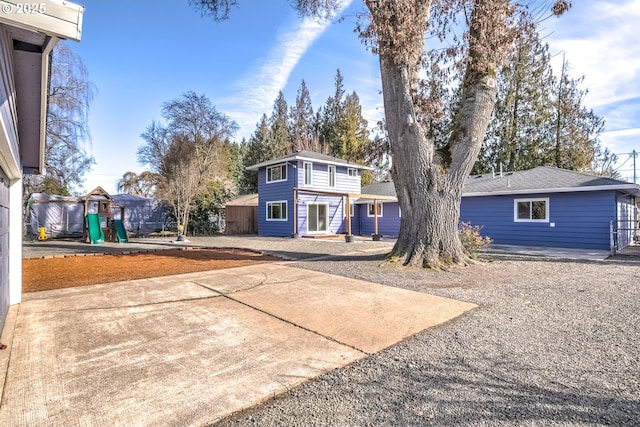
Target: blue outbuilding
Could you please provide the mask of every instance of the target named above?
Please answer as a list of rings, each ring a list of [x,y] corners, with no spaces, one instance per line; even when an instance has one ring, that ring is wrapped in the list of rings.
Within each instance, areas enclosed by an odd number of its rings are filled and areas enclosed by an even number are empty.
[[[640,186],[623,181],[550,167],[538,167],[524,171],[473,175],[467,179],[462,196],[460,220],[481,227],[481,233],[499,244],[610,250],[612,242],[618,249],[628,246],[637,237]],[[368,167],[314,152],[304,151],[248,167],[258,172],[258,234],[264,236],[310,236],[343,234],[367,235],[394,237],[398,235],[401,214],[393,182],[382,182],[360,187],[360,173]]]

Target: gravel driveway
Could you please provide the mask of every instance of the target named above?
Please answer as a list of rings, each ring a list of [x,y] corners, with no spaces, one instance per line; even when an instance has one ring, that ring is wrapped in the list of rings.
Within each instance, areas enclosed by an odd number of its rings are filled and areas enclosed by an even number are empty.
[[[357,256],[345,256],[331,260],[296,262],[294,266],[327,272],[475,303],[479,308],[444,326],[425,331],[393,347],[339,370],[330,372],[260,406],[225,420],[217,425],[323,425],[487,425],[540,425],[640,425],[640,264],[620,262],[570,262],[541,260],[495,261],[483,265],[443,272],[407,270],[383,266],[383,255],[363,253]]]
[[[427,425],[536,426],[595,425],[640,426],[640,262],[614,261],[601,262],[551,261],[543,259],[499,260],[482,265],[442,272],[417,271],[385,266],[383,253],[392,243],[364,240],[351,244],[335,241],[217,237],[194,240],[193,245],[250,248],[301,260],[291,265],[452,298],[477,304],[479,308],[443,326],[430,329],[390,348],[344,368],[330,372],[246,412],[238,414],[218,424],[224,426],[251,425],[350,426],[373,425]],[[137,245],[144,249],[166,246],[166,241],[141,240]],[[85,250],[73,243],[58,244],[57,251]],[[25,255],[41,250],[36,243],[25,249]],[[317,257],[328,253],[342,255],[327,259]]]

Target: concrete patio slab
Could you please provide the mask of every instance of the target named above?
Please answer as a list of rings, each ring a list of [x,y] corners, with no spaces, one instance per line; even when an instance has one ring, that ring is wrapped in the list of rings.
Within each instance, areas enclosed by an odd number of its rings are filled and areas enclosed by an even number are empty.
[[[0,410],[0,425],[131,426],[206,425],[234,412],[254,405],[331,369],[348,364],[425,328],[448,320],[470,309],[473,305],[380,285],[274,264],[223,270],[27,294],[5,327],[4,341],[9,336],[10,355]]]
[[[265,284],[233,295],[234,299],[305,328],[316,332],[367,353],[377,352],[427,328],[443,323],[475,307],[473,304],[363,281],[275,264],[258,266],[266,277]]]

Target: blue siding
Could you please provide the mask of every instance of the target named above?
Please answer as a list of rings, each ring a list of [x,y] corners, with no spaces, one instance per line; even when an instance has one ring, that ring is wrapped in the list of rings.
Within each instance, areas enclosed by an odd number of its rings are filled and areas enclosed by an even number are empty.
[[[261,168],[258,172],[258,186],[259,190],[258,209],[258,235],[263,236],[288,237],[293,233],[292,217],[293,219],[293,189],[297,182],[296,168],[289,164],[287,167],[287,180],[279,182],[266,183],[266,168]],[[274,202],[277,201],[287,201],[287,221],[266,221],[267,202]]]
[[[460,220],[482,226],[482,234],[491,238],[495,243],[504,244],[593,249],[609,249],[609,223],[615,216],[615,206],[616,196],[614,191],[588,192],[496,196],[462,197]],[[549,222],[541,223],[514,222],[514,199],[544,198],[549,197]]]
[[[301,236],[309,234],[340,234],[346,232],[346,226],[344,214],[344,210],[345,198],[339,197],[324,196],[304,194],[300,194],[298,198],[300,202],[298,205],[298,231]],[[308,232],[308,225],[307,210],[310,203],[326,204],[328,207],[328,226],[326,232],[318,233]]]
[[[326,191],[332,191],[346,193],[360,193],[361,185],[360,176],[352,177],[348,176],[348,167],[336,165],[336,187],[329,187],[329,178],[328,165],[324,163],[313,162],[313,171],[312,184],[309,186],[304,184],[304,168],[303,161],[299,160],[297,166],[297,186],[302,189]]]
[[[382,209],[383,216],[378,218],[378,233],[384,236],[393,237],[398,236],[400,227],[399,206],[398,202],[385,202]],[[361,204],[358,214],[359,220],[359,234],[364,235],[370,235],[374,233],[374,217],[368,217],[368,204]]]
[[[313,168],[312,185],[304,186],[304,163],[301,159],[295,163],[289,162],[287,168],[287,181],[266,183],[266,168],[261,168],[258,173],[259,200],[258,205],[258,235],[265,236],[288,237],[293,233],[293,187],[304,189],[323,191],[332,191],[344,193],[360,193],[360,176],[352,177],[348,175],[348,167],[336,165],[336,187],[329,187],[329,175],[327,163],[316,162],[312,163]],[[339,197],[314,195],[300,193],[298,197],[299,203],[297,207],[297,231],[300,236],[308,235],[307,208],[309,203],[328,203],[328,225],[326,234],[335,234],[346,233],[346,225],[344,207],[347,198]],[[287,201],[287,221],[267,221],[267,203],[276,201]],[[352,226],[354,234],[356,229]]]

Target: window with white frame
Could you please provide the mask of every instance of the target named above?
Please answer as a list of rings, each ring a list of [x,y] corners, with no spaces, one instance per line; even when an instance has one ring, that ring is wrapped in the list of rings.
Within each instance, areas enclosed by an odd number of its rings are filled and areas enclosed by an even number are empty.
[[[312,185],[313,165],[311,162],[305,162],[303,163],[304,167],[304,185],[306,186],[310,186]]]
[[[266,202],[266,211],[267,221],[287,221],[287,201],[274,201],[272,202]]]
[[[368,217],[373,217],[375,216],[374,211],[374,203],[369,203],[368,206]],[[377,203],[377,216],[382,218],[383,214],[383,204],[381,203]]]
[[[534,198],[530,199],[514,199],[514,222],[549,222],[549,198]]]
[[[348,168],[347,171],[349,177],[357,177],[358,175],[357,169],[355,168]]]
[[[336,185],[336,166],[334,165],[328,165],[328,186],[331,187],[335,187]]]
[[[266,183],[278,182],[287,180],[287,169],[286,164],[281,164],[275,166],[267,167],[266,172]]]

